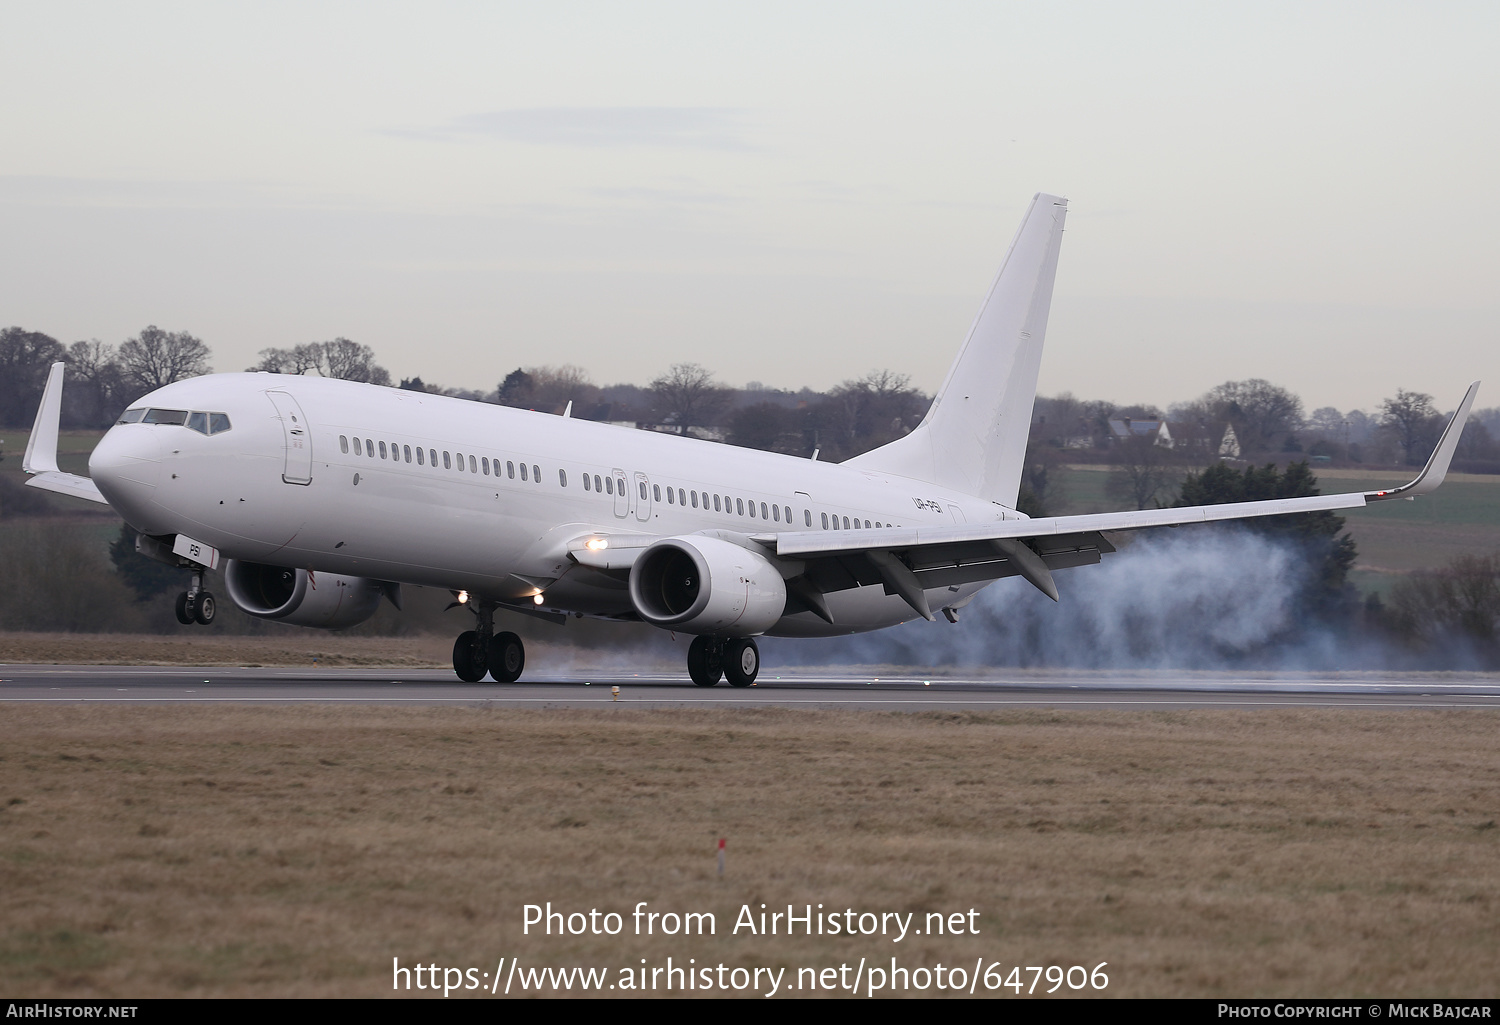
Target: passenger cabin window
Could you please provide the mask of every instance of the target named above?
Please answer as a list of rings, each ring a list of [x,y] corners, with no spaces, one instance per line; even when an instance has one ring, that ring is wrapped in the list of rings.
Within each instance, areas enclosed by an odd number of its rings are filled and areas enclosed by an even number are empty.
[[[527,465],[522,462],[520,469],[520,474],[523,481],[528,481],[527,470]]]
[[[516,475],[515,470],[515,465],[513,461],[507,461],[506,465],[507,469],[507,475],[509,479],[514,479]]]
[[[437,464],[437,457],[436,450],[429,448],[428,453],[430,465],[436,468]]]
[[[380,459],[387,459],[387,447],[385,441],[380,441],[379,443]]]
[[[672,488],[668,487],[666,492],[668,504],[670,505],[675,503],[674,493]]]
[[[734,502],[737,508],[737,514],[743,516],[744,514],[744,507],[743,500],[738,499]]]
[[[341,453],[348,454],[350,450],[349,446],[348,437],[341,435],[340,437]]]
[[[805,509],[804,514],[805,524],[808,528],[812,528],[812,519],[810,510]]]
[[[691,502],[693,508],[698,508],[699,505],[698,494],[695,490],[691,494]]]
[[[425,465],[424,450],[419,446],[416,450],[416,461],[418,465]]]
[[[403,447],[404,460],[407,464],[412,462],[412,451],[411,446],[407,445]]]
[[[476,457],[471,455],[468,457],[469,471],[472,473],[478,473],[478,467]]]
[[[614,494],[613,477],[606,477],[605,480],[607,494],[612,495]]]
[[[566,488],[567,486],[567,481],[565,469],[559,468],[559,480],[560,486]]]
[[[642,480],[639,484],[640,499],[644,500],[648,499],[647,484]]]
[[[600,488],[601,479],[599,475],[594,475],[593,480],[594,490],[598,491]]]
[[[829,529],[828,515],[826,512],[821,514],[821,519],[822,529],[826,530]]]
[[[720,496],[716,494],[713,497],[714,511],[720,511]]]
[[[780,514],[779,507],[772,506],[773,518],[776,521],[780,522]]]
[[[785,521],[789,524],[792,522],[792,509],[788,506],[784,508]]]
[[[541,481],[541,472],[539,467],[536,463],[532,465],[533,477],[533,481],[539,484]]]
[[[653,491],[654,501],[659,502],[661,501],[661,490],[659,485],[653,485]]]
[[[119,424],[131,424],[141,422],[146,413],[146,408],[128,409],[122,413],[117,422]]]
[[[367,458],[374,458],[376,451],[375,442],[366,438],[365,446]]]
[[[353,449],[355,455],[363,455],[361,440],[357,435],[353,440]]]
[[[450,453],[445,450],[443,454],[443,462],[444,468],[451,469],[451,460]]]

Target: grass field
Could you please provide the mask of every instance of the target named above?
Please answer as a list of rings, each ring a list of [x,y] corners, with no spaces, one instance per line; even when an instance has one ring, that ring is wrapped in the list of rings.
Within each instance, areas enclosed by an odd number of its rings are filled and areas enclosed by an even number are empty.
[[[641,960],[815,969],[898,957],[903,965],[1093,965],[1107,960],[1110,996],[1496,996],[1500,929],[1500,776],[1493,713],[1352,712],[906,714],[748,710],[522,712],[452,709],[8,705],[0,759],[0,990],[24,996],[319,995],[389,995],[393,959],[492,971],[501,955],[537,966],[637,967]],[[828,937],[729,935],[739,907],[764,903],[881,912],[977,912],[978,936]],[[522,905],[548,902],[563,910],[714,912],[717,934],[698,938],[522,935]],[[715,876],[716,838],[728,838],[726,876]]]

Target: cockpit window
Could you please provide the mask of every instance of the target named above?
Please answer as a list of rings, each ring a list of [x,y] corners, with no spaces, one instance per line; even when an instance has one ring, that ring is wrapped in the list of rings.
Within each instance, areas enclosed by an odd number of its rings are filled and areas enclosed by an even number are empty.
[[[148,410],[143,422],[147,424],[182,425],[186,422],[189,413],[184,410],[177,410],[153,408]]]
[[[149,408],[127,409],[116,422],[120,424],[131,424],[136,423],[184,426],[204,435],[224,433],[232,428],[230,420],[226,413]]]

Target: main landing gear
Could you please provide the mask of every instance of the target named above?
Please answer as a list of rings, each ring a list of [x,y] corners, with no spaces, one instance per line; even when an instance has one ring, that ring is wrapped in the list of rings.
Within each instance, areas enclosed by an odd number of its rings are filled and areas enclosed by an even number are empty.
[[[214,621],[216,614],[216,600],[213,594],[202,587],[203,573],[202,568],[194,568],[189,589],[179,594],[175,604],[176,617],[181,624],[188,625],[195,623],[206,626]]]
[[[453,650],[453,665],[456,675],[465,682],[474,683],[481,682],[487,673],[498,683],[511,683],[519,679],[524,668],[525,656],[523,642],[512,632],[493,632],[493,615],[496,605],[491,602],[475,601],[473,609],[478,621],[476,630],[465,631],[456,639]]]
[[[689,674],[695,684],[701,687],[713,687],[725,676],[733,687],[747,687],[753,684],[759,672],[760,662],[758,646],[753,638],[728,639],[708,636],[697,636],[690,644],[687,661]]]

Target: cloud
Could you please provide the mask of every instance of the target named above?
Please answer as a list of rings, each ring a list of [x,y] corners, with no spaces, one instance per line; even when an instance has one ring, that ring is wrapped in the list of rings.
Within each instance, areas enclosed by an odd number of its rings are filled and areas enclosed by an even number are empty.
[[[454,140],[479,137],[535,145],[604,148],[648,147],[653,148],[735,150],[751,148],[744,138],[744,112],[736,109],[685,107],[556,107],[506,109],[466,115],[439,129],[396,131],[390,134],[430,140]]]

